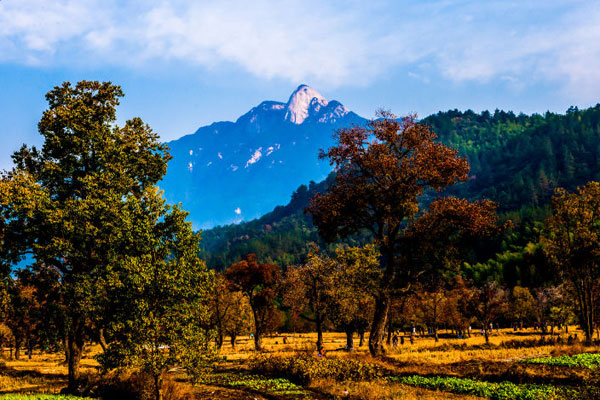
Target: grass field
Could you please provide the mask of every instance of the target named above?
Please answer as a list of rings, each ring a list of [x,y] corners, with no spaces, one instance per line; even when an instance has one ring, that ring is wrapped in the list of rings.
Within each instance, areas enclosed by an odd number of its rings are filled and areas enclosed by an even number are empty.
[[[578,399],[600,398],[597,388],[599,369],[595,368],[600,358],[595,347],[584,347],[579,343],[567,345],[556,341],[548,335],[544,337],[530,330],[520,331],[502,330],[491,335],[489,344],[479,335],[466,339],[441,338],[437,344],[431,337],[417,337],[413,345],[407,339],[404,345],[388,349],[383,359],[372,359],[368,354],[366,344],[352,352],[344,351],[345,335],[337,333],[325,333],[326,358],[318,357],[314,351],[315,334],[287,334],[287,344],[283,345],[283,334],[265,338],[265,352],[258,356],[253,350],[253,342],[247,337],[239,339],[235,349],[226,341],[214,370],[193,387],[183,372],[174,370],[169,375],[166,399],[420,399]],[[29,360],[25,358],[19,361],[4,359],[0,371],[0,399],[69,399],[64,396],[56,396],[66,384],[66,370],[62,354],[36,354]],[[100,350],[96,347],[89,347],[83,361],[84,373],[97,376],[96,363],[92,356]],[[27,397],[28,392],[36,395]]]

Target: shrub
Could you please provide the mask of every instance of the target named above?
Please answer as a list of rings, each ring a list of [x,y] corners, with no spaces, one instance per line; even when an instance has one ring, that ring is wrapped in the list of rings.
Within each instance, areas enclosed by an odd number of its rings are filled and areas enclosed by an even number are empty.
[[[356,360],[343,358],[317,358],[309,355],[301,354],[294,357],[287,357],[260,355],[251,360],[251,367],[255,372],[286,377],[295,381],[307,384],[317,379],[333,379],[337,381],[354,381],[371,380],[379,378],[384,375],[384,370],[378,365]]]

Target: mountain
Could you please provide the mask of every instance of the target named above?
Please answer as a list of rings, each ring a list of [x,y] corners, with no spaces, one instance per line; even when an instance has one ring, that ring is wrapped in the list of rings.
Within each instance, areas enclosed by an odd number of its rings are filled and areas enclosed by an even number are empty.
[[[471,169],[469,181],[452,187],[446,194],[474,199],[487,198],[498,202],[500,212],[513,221],[517,233],[503,239],[517,246],[525,246],[528,241],[536,241],[534,225],[548,216],[548,203],[556,187],[563,187],[571,191],[591,180],[600,181],[600,105],[582,110],[571,108],[564,114],[551,113],[527,115],[501,111],[476,113],[472,111],[451,110],[437,113],[421,120],[437,133],[440,141],[453,147],[469,159]],[[323,192],[331,181],[332,175],[326,181],[299,186],[287,203],[258,219],[235,225],[224,226],[204,231],[202,235],[201,254],[211,268],[222,269],[249,253],[256,253],[262,261],[276,263],[284,267],[302,261],[309,241],[321,242],[310,216],[302,212],[315,192]],[[537,280],[539,273],[520,271],[522,282]],[[350,244],[360,244],[369,240],[365,236],[347,239]],[[490,249],[490,257],[498,249]],[[534,268],[526,264],[523,269]]]
[[[332,134],[337,128],[364,123],[364,119],[347,109],[339,101],[328,100],[315,90],[305,85],[300,85],[291,95],[287,103],[272,101],[264,101],[233,122],[218,122],[200,128],[194,133],[168,143],[173,158],[169,163],[167,173],[160,186],[169,202],[182,204],[184,209],[190,212],[189,218],[196,228],[205,228],[256,218],[288,200],[289,196],[299,185],[314,180],[323,180],[331,170],[329,163],[318,159],[318,149],[328,147],[333,143]]]

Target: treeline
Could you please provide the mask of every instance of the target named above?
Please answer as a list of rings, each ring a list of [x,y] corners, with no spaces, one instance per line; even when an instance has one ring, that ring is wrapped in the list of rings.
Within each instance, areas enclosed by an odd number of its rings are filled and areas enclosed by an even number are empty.
[[[452,189],[452,193],[470,198],[486,198],[499,202],[501,211],[519,211],[523,218],[535,217],[535,209],[546,206],[555,188],[561,187],[571,191],[591,180],[598,180],[600,176],[600,105],[583,110],[572,107],[564,114],[549,113],[528,115],[497,111],[493,114],[486,111],[478,114],[471,111],[461,112],[457,110],[439,113],[424,119],[423,123],[430,125],[443,142],[455,148],[469,159],[471,169],[469,181]]]
[[[248,255],[218,276],[219,287],[212,299],[214,321],[218,334],[217,344],[220,349],[227,335],[235,348],[237,337],[253,333],[256,349],[260,350],[263,335],[275,332],[317,332],[317,351],[323,350],[323,332],[333,330],[346,333],[346,350],[350,351],[364,344],[365,335],[372,327],[376,291],[382,284],[383,272],[379,269],[378,252],[374,246],[338,248],[332,256],[321,253],[315,244],[309,244],[306,263],[288,267],[285,272],[273,264],[259,262],[255,255]],[[571,334],[568,326],[577,322],[575,294],[566,282],[530,288],[518,286],[511,287],[492,281],[478,283],[459,274],[449,274],[444,276],[432,276],[415,281],[409,291],[393,296],[386,327],[387,345],[391,345],[394,335],[398,341],[397,332],[408,341],[410,336],[431,336],[438,342],[442,328],[453,338],[464,338],[480,334],[488,340],[490,335],[500,329],[512,328],[517,331],[533,327],[541,334]],[[253,314],[259,316],[254,324]],[[567,336],[562,336],[561,340],[568,341]]]

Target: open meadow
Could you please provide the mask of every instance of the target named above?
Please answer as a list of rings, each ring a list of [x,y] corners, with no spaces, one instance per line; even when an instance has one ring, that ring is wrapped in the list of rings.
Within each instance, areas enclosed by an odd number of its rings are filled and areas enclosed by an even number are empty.
[[[600,354],[587,354],[597,352],[597,347],[584,347],[579,341],[566,344],[568,335],[543,335],[530,329],[519,331],[505,329],[493,332],[488,345],[479,332],[466,339],[450,339],[450,332],[441,331],[439,343],[429,336],[416,336],[413,344],[406,338],[403,345],[388,347],[384,357],[375,359],[369,356],[366,344],[351,352],[345,351],[346,337],[341,333],[324,333],[325,356],[319,356],[315,350],[315,333],[272,335],[264,338],[263,353],[253,351],[253,341],[247,336],[238,338],[235,349],[226,341],[213,368],[205,373],[199,381],[192,383],[183,369],[169,370],[165,385],[164,399],[461,399],[598,399],[596,367],[600,366]],[[7,359],[5,350],[0,379],[1,399],[69,399],[59,394],[67,384],[67,371],[62,353],[34,353],[31,359],[23,355],[19,361]],[[86,349],[81,365],[88,387],[83,390],[91,397],[116,398],[139,398],[144,389],[144,380],[131,371],[101,375],[94,357],[101,351],[98,345]],[[570,332],[582,334],[571,327]],[[134,385],[138,392],[129,391]]]

